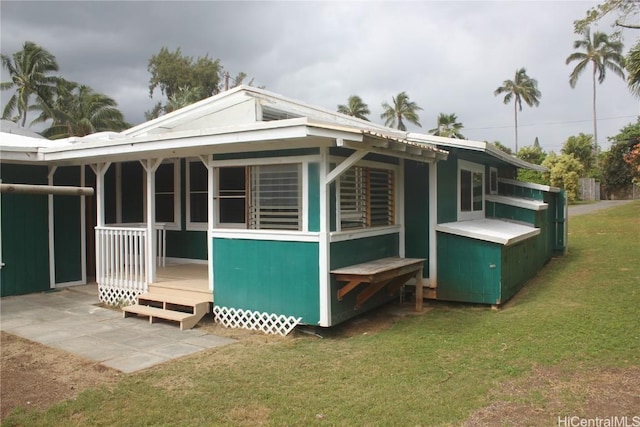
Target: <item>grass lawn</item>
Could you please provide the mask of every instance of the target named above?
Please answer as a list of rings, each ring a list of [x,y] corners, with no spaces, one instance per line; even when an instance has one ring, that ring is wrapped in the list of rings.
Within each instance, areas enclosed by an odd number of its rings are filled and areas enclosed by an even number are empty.
[[[599,396],[597,384],[610,379],[606,393],[619,393],[621,401],[640,399],[640,202],[571,219],[568,255],[553,260],[503,309],[496,311],[487,307],[436,302],[427,304],[433,308],[422,316],[401,318],[385,330],[345,337],[338,329],[323,339],[304,335],[284,339],[256,336],[233,345],[191,356],[125,377],[112,387],[86,390],[74,401],[67,401],[44,412],[18,412],[4,420],[3,425],[297,425],[461,425],[476,417],[491,425],[557,425],[557,416],[589,414],[595,416],[640,415],[640,406],[635,406],[636,413],[596,413],[592,411],[617,409],[590,405]],[[620,377],[637,376],[625,384],[619,383]]]

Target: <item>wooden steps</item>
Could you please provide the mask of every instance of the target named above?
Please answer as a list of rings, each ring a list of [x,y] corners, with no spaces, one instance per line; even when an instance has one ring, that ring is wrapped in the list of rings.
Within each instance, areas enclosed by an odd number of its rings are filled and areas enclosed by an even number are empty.
[[[127,317],[135,315],[145,316],[149,317],[149,322],[154,324],[154,320],[161,319],[178,322],[181,330],[190,329],[194,327],[206,314],[210,312],[210,305],[212,298],[211,293],[202,293],[197,290],[193,291],[189,289],[150,288],[149,292],[139,295],[136,304],[129,306],[123,307],[123,317]]]

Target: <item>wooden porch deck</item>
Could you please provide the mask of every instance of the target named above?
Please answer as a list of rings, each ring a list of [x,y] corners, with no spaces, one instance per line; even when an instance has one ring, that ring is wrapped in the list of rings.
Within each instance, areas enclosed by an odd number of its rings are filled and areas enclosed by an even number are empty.
[[[162,267],[158,267],[156,273],[156,282],[149,284],[149,291],[175,290],[184,295],[197,294],[206,296],[210,302],[213,302],[213,292],[209,289],[208,274],[208,266],[205,264],[175,264]]]

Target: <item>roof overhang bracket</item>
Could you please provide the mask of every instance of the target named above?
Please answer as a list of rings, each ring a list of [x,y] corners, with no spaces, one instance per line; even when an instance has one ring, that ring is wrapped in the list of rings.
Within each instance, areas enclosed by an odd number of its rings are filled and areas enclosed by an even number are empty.
[[[366,156],[370,152],[367,150],[361,149],[357,150],[344,160],[335,168],[326,175],[325,180],[325,185],[330,184],[338,178],[356,163]],[[340,139],[338,142],[338,146],[341,146],[342,142]]]

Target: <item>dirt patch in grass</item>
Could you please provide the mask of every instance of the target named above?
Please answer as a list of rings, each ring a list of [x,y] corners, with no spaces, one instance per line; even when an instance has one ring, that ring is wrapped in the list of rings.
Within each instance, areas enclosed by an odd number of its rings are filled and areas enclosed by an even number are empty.
[[[535,367],[528,376],[503,383],[490,394],[491,404],[473,413],[464,425],[469,426],[517,425],[533,426],[558,424],[558,417],[570,417],[575,416],[586,419],[617,417],[627,417],[630,423],[633,416],[640,416],[640,367],[635,366],[626,368],[581,369],[566,369],[555,367]]]
[[[15,409],[21,407],[26,411],[36,409],[45,409],[54,404],[76,396],[83,390],[89,387],[114,384],[121,375],[117,371],[57,349],[39,344],[4,332],[0,332],[0,419],[4,419]]]

